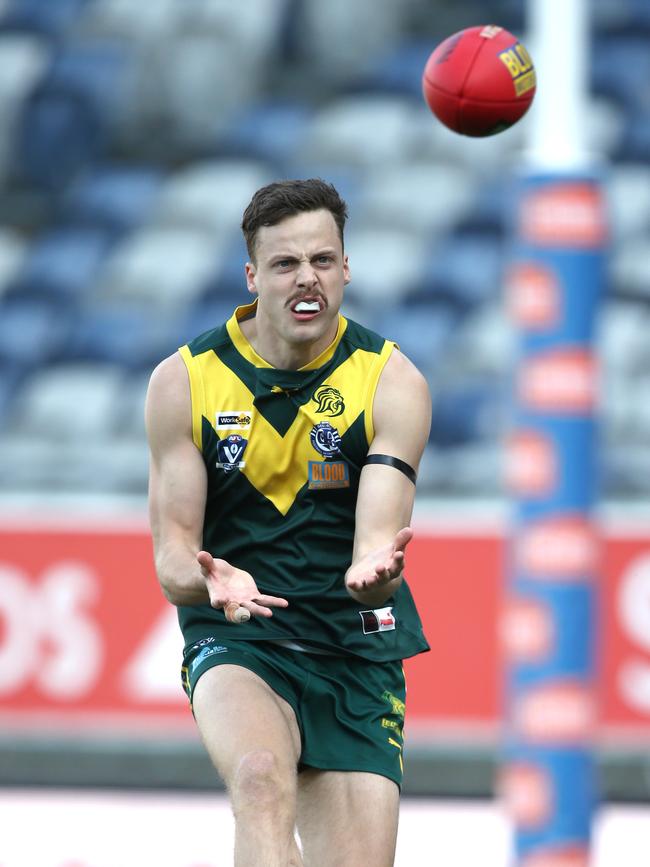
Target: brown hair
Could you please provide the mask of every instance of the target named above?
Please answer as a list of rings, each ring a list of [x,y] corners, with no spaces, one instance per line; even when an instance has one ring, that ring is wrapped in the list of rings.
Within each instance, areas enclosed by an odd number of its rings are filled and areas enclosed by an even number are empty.
[[[287,180],[271,183],[257,190],[243,214],[242,229],[251,261],[255,262],[255,244],[258,231],[262,226],[273,226],[285,219],[302,212],[309,212],[324,209],[330,211],[337,225],[342,245],[344,228],[347,217],[347,205],[333,185],[322,180],[313,178],[304,180]]]

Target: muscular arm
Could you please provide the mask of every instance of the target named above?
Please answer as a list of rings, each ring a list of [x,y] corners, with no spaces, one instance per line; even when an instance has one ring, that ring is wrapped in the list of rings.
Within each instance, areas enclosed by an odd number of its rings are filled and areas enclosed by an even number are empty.
[[[359,602],[375,607],[381,604],[395,592],[402,580],[401,572],[404,560],[404,549],[413,536],[409,526],[415,495],[415,485],[400,471],[391,466],[372,464],[363,468],[358,492],[353,562],[346,575],[347,591]],[[417,471],[428,436],[431,418],[431,404],[428,386],[423,376],[408,359],[397,351],[393,351],[380,378],[375,397],[373,415],[375,434],[368,453],[386,454],[404,461]]]
[[[145,415],[150,454],[149,509],[157,574],[165,596],[174,605],[206,604],[210,602],[206,581],[196,557],[202,546],[202,533],[207,485],[206,469],[201,454],[192,440],[189,379],[182,359],[178,353],[164,360],[153,373],[147,395]]]

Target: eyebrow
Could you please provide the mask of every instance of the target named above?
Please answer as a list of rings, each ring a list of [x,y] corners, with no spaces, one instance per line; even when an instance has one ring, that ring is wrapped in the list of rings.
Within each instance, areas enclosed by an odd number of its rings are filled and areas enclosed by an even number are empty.
[[[288,261],[293,262],[298,261],[297,257],[292,254],[286,254],[278,253],[270,257],[269,262],[273,263],[281,261]],[[332,247],[328,247],[318,250],[310,256],[310,259],[317,258],[324,255],[336,255],[336,250]]]

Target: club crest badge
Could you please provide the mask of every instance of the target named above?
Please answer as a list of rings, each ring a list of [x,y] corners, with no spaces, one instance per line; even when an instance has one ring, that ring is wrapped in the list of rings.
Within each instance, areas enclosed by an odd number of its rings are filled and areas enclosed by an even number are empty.
[[[345,405],[343,397],[339,390],[329,385],[323,385],[318,387],[312,395],[312,399],[317,405],[317,412],[333,417],[341,415],[345,409]]]
[[[240,469],[246,465],[242,459],[248,442],[249,441],[238,434],[232,434],[227,437],[219,441],[217,445],[217,461],[216,466],[222,469],[227,473],[239,468]]]
[[[315,425],[310,432],[310,438],[312,445],[317,452],[326,458],[330,458],[339,453],[339,448],[341,441],[341,437],[336,428],[335,428],[327,422],[322,422]]]

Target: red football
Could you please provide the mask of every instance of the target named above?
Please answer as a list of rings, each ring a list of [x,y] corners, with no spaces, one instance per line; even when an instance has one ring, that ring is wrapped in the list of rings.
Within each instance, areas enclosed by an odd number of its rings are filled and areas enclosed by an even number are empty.
[[[450,36],[435,49],[427,61],[423,75],[423,91],[426,102],[437,118],[449,128],[464,135],[477,137],[493,135],[506,129],[518,121],[528,109],[535,94],[536,82],[535,69],[526,48],[509,31],[494,25],[470,27]]]

